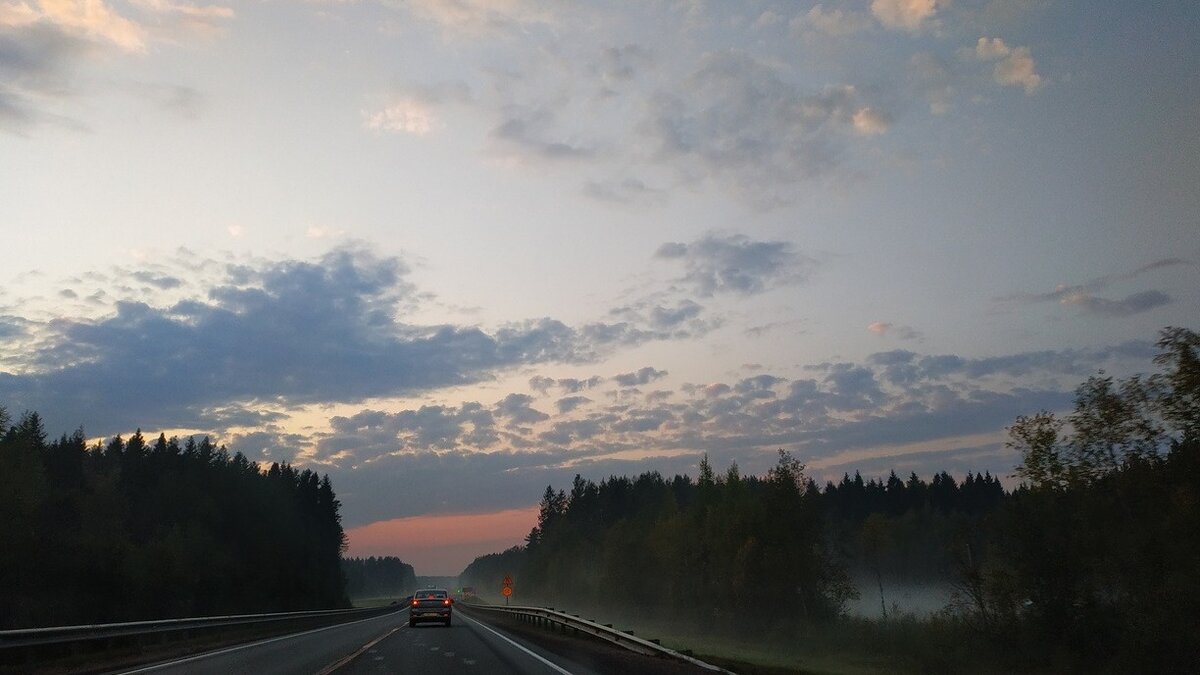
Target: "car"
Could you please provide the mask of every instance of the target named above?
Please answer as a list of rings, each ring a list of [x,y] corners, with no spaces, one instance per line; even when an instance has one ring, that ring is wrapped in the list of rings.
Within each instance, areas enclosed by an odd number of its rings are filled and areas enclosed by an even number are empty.
[[[410,607],[409,627],[414,627],[418,622],[439,621],[448,627],[451,623],[452,609],[454,601],[446,589],[421,589],[414,593]]]

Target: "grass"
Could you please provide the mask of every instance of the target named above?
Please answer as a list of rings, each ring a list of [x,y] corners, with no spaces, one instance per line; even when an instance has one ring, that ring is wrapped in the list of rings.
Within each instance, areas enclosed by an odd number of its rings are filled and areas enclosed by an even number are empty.
[[[660,639],[663,645],[743,675],[781,675],[786,674],[825,675],[928,674],[972,672],[986,675],[1013,672],[1003,664],[1007,661],[993,646],[962,622],[950,616],[920,617],[902,614],[886,621],[847,617],[821,624],[781,621],[764,628],[740,624],[722,626],[637,617],[620,617],[600,611],[584,612],[582,616],[632,631],[642,637]]]
[[[387,606],[393,603],[398,603],[402,598],[394,596],[387,596],[385,597],[352,598],[351,603],[354,608],[370,608]]]

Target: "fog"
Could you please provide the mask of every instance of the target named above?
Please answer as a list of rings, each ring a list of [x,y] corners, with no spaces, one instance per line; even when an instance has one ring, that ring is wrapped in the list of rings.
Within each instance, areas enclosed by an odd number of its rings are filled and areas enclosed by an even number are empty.
[[[879,584],[873,576],[855,576],[852,581],[860,597],[848,601],[845,608],[848,615],[871,619],[884,619],[883,608],[886,607],[888,618],[903,614],[924,617],[943,611],[951,603],[954,590],[953,584],[943,581],[929,581],[919,582],[882,580],[882,603]]]

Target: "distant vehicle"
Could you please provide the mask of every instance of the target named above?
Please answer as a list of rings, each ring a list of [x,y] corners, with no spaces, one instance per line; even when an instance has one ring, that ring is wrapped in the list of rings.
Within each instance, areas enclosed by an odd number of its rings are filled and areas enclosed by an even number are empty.
[[[413,628],[418,622],[429,621],[439,621],[448,627],[451,622],[453,600],[446,589],[421,589],[414,593],[411,603],[410,611],[409,626]]]

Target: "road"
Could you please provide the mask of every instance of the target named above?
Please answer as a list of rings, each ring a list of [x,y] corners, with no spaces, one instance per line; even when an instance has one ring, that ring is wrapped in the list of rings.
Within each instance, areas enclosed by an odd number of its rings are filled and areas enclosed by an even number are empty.
[[[710,673],[697,667],[660,658],[644,657],[598,641],[568,637],[513,622],[490,623],[456,610],[450,627],[430,623],[409,627],[407,608],[379,617],[254,642],[122,672],[128,675],[139,674],[217,673],[278,674],[362,675],[369,673],[420,673],[494,675],[598,675],[602,673],[625,672],[671,675],[690,673]]]

